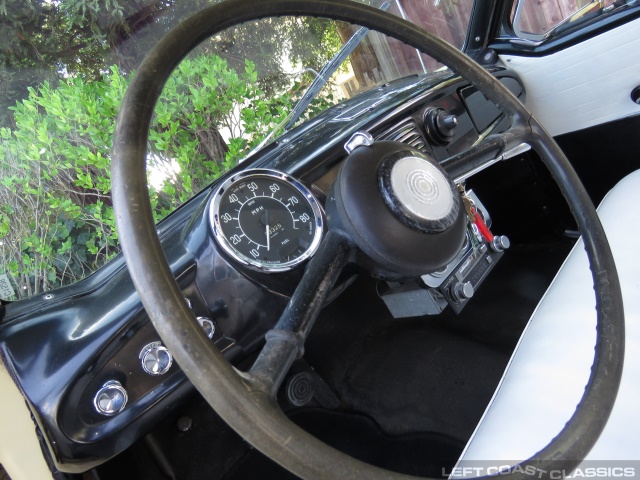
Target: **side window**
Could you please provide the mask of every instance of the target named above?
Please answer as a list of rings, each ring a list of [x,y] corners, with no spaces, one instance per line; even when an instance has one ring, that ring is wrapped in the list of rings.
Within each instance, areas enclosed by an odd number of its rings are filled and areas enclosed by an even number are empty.
[[[604,13],[615,6],[615,0],[516,0],[512,11],[511,20],[513,28],[517,36],[525,40],[540,41],[545,39],[551,34],[564,26],[568,26]]]

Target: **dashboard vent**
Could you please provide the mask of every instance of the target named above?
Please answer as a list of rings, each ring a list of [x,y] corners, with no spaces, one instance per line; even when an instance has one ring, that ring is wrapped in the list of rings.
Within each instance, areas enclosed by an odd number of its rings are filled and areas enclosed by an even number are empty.
[[[416,124],[412,119],[409,119],[393,127],[376,137],[376,140],[387,140],[400,142],[411,146],[426,153],[426,143]]]

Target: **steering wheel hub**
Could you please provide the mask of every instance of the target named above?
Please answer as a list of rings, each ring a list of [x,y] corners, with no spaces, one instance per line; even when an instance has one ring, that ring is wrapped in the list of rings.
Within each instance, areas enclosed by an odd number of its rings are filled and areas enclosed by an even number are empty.
[[[427,157],[410,151],[403,150],[384,159],[380,165],[378,176],[379,189],[387,206],[400,221],[411,228],[426,233],[437,233],[445,231],[452,226],[460,211],[459,202],[456,202],[457,193],[453,184],[441,167]]]
[[[358,264],[378,277],[388,279],[401,279],[414,277],[437,270],[448,264],[460,250],[465,238],[466,223],[459,195],[454,185],[442,168],[421,152],[398,142],[383,141],[356,148],[345,161],[331,192],[326,207],[329,225],[346,231],[357,247],[359,253]]]

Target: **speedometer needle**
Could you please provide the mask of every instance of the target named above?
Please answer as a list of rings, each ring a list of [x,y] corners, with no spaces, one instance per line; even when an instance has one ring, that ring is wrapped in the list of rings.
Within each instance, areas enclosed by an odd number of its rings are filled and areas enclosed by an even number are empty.
[[[270,229],[268,221],[267,224],[265,227],[267,242],[267,249],[269,252],[270,248]]]

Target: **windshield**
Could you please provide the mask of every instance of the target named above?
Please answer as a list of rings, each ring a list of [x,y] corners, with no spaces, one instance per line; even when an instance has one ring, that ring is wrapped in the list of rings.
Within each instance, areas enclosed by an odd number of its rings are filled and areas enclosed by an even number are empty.
[[[0,3],[0,296],[4,301],[24,298],[81,280],[120,252],[110,197],[110,151],[116,116],[128,84],[145,54],[170,28],[208,3],[203,0],[148,2],[117,0],[35,0],[31,2],[10,0]],[[159,221],[254,151],[333,105],[387,82],[413,74],[426,75],[443,67],[432,58],[394,40],[354,25],[322,19],[284,17],[247,24],[228,30],[205,42],[180,64],[165,86],[149,136],[148,177],[155,218]],[[414,22],[458,47],[463,47],[474,0],[380,1],[366,2]]]

